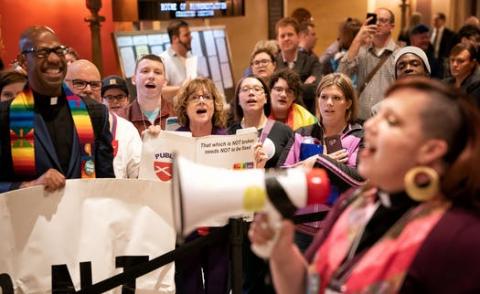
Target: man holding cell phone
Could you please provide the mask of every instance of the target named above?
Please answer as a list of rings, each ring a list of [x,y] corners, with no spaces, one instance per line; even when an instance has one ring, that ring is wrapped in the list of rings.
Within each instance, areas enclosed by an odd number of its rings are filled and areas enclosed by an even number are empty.
[[[377,8],[374,14],[368,14],[366,19],[352,43],[346,55],[341,59],[338,71],[351,76],[356,73],[358,78],[357,87],[357,92],[359,96],[360,105],[359,118],[364,121],[369,118],[371,114],[371,107],[383,99],[384,91],[395,81],[395,68],[394,61],[395,51],[399,48],[392,38],[392,33],[394,26],[395,18],[393,12],[385,8]]]

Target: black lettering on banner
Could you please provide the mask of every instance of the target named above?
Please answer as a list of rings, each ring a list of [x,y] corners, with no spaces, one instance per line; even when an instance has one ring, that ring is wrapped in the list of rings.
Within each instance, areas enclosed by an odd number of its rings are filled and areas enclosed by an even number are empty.
[[[75,293],[75,287],[72,280],[67,266],[65,264],[61,265],[52,265],[52,293]],[[92,275],[91,262],[80,262],[80,281],[82,290],[88,286],[92,285]]]
[[[126,271],[131,268],[139,264],[145,263],[149,261],[149,257],[147,256],[119,256],[117,257],[116,258],[116,266],[117,268],[121,267],[122,268]],[[127,283],[122,286],[122,294],[134,294],[135,292],[136,285],[136,281],[137,280],[134,279],[127,281]]]
[[[75,293],[75,288],[66,264],[60,265],[52,265],[51,271],[52,285],[52,294],[65,293]]]
[[[3,291],[0,293],[7,294],[14,294],[13,283],[11,278],[8,273],[4,273],[0,274],[0,289]]]
[[[81,262],[80,265],[80,278],[81,288],[83,289],[87,287],[92,285],[92,273],[91,262]]]

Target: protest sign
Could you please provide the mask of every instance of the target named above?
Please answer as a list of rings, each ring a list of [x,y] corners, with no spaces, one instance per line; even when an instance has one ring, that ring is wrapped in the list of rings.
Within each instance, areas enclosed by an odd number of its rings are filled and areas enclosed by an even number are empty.
[[[175,248],[175,236],[170,185],[159,181],[106,179],[93,180],[67,180],[65,188],[53,193],[47,193],[42,186],[8,192],[0,195],[0,277],[0,286],[7,285],[9,280],[13,283],[15,293],[52,293],[56,285],[64,283],[68,284],[68,275],[76,290],[80,290],[80,281],[91,281],[95,283],[122,272],[133,265],[150,260]],[[175,293],[173,264],[169,264],[135,280],[136,293]],[[67,276],[67,281],[53,279],[52,277]],[[122,293],[120,288],[111,293]]]
[[[235,135],[215,135],[200,137],[185,136],[185,132],[171,132],[163,131],[157,136],[152,136],[147,133],[143,141],[142,159],[140,165],[139,178],[146,179],[158,179],[164,182],[170,181],[172,176],[172,164],[173,154],[176,153],[194,162],[211,166],[232,169],[245,169],[254,167],[254,161],[253,146],[257,141],[257,132],[251,132]]]

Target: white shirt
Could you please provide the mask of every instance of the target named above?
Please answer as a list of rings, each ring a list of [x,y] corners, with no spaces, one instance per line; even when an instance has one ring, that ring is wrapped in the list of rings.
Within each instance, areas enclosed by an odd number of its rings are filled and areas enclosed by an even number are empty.
[[[181,86],[187,78],[186,59],[193,56],[189,51],[186,58],[179,55],[170,47],[160,55],[163,61],[165,66],[166,78],[168,82],[168,85]]]
[[[434,55],[437,59],[438,57],[440,47],[441,39],[443,35],[444,29],[446,27],[442,26],[441,28],[437,29],[435,28],[433,31],[431,38],[431,44],[433,45],[434,49]],[[438,33],[438,38],[437,36]],[[434,39],[436,38],[437,40]],[[436,44],[435,42],[436,40]]]
[[[139,169],[142,149],[142,141],[138,132],[134,125],[130,122],[123,118],[122,118],[115,114],[110,114],[116,117],[117,123],[115,133],[112,131],[113,140],[117,140],[117,152],[113,162],[114,173],[116,178],[138,178]],[[111,121],[111,126],[113,129],[113,124]]]

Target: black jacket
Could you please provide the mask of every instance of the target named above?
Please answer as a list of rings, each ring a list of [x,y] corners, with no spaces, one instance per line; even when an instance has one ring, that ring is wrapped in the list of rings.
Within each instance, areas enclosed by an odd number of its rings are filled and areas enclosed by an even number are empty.
[[[47,128],[42,117],[39,113],[35,112],[35,123],[34,121],[36,177],[30,179],[22,178],[16,175],[13,168],[10,141],[10,128],[9,119],[10,105],[13,100],[0,102],[0,193],[15,189],[19,187],[22,181],[33,180],[41,175],[51,168],[57,169],[64,174],[67,179],[81,177],[80,169],[81,159],[81,155],[80,146],[78,142],[78,136],[72,136],[72,144],[71,155],[68,171],[63,171],[60,164]],[[95,171],[98,178],[114,178],[113,165],[113,149],[111,144],[112,138],[109,128],[108,110],[105,106],[91,99],[87,98],[82,100],[84,101],[91,119],[95,137],[94,148]],[[64,96],[59,99],[65,99]]]

